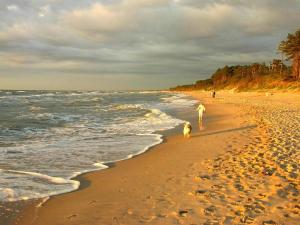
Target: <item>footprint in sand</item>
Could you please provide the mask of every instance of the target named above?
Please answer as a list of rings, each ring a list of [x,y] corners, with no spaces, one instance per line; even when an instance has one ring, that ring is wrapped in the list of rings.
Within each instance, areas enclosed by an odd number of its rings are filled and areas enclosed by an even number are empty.
[[[194,177],[194,182],[202,186],[197,188],[192,187],[194,191],[190,193],[199,204],[202,204],[204,214],[210,217],[204,224],[279,224],[279,222],[271,219],[262,221],[262,217],[274,212],[280,221],[286,221],[286,224],[295,224],[293,218],[299,217],[300,213],[299,185],[299,170],[300,152],[295,149],[299,149],[300,131],[298,128],[300,125],[300,108],[287,114],[281,110],[282,106],[272,105],[265,107],[259,104],[251,109],[251,113],[257,114],[256,127],[244,134],[251,140],[244,146],[235,147],[238,142],[236,138],[226,144],[228,151],[214,160],[206,160],[203,166],[207,166],[207,173]],[[226,217],[222,217],[214,207],[219,208],[223,212],[227,212]]]
[[[72,219],[78,216],[75,214],[65,217],[68,219]]]
[[[179,210],[178,215],[181,217],[187,217],[188,213],[188,210]]]

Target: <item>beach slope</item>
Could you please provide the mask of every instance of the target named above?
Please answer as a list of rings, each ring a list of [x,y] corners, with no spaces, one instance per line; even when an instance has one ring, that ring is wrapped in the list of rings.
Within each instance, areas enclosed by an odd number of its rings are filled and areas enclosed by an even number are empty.
[[[204,102],[207,110],[203,128],[199,129],[196,119],[196,112],[192,119],[193,133],[191,139],[184,139],[181,134],[168,136],[164,142],[145,153],[131,159],[119,162],[109,169],[85,174],[83,178],[91,184],[77,191],[53,197],[38,209],[33,205],[29,206],[14,223],[20,225],[62,225],[115,224],[234,224],[246,223],[251,224],[298,224],[300,210],[299,191],[299,131],[299,95],[276,95],[268,96],[258,93],[243,94],[223,93],[217,93],[217,98],[213,99],[205,92],[188,93]]]

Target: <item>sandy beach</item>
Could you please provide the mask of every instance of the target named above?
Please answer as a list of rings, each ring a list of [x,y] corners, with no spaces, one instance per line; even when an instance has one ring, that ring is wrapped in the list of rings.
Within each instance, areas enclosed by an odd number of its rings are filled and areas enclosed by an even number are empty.
[[[35,204],[28,206],[12,224],[17,225],[45,225],[146,224],[299,224],[300,218],[299,178],[300,146],[300,94],[237,93],[220,92],[215,99],[211,98],[210,93],[204,92],[190,92],[189,94],[198,99],[205,104],[207,110],[205,115],[204,126],[199,129],[196,112],[185,117],[192,121],[193,133],[191,139],[184,139],[180,130],[176,134],[168,135],[163,143],[154,147],[149,151],[134,158],[116,163],[110,169],[88,173],[79,178],[90,184],[77,191],[53,197],[40,207],[36,208]]]

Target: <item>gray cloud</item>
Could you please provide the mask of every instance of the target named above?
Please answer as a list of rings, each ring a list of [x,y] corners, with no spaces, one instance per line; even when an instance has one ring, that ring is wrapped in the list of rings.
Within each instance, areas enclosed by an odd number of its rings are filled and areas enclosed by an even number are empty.
[[[22,79],[31,79],[33,74],[49,77],[60,74],[60,76],[88,78],[92,76],[108,81],[108,77],[117,76],[119,82],[123,79],[131,82],[124,82],[124,88],[136,87],[133,77],[142,88],[154,88],[155,81],[166,86],[208,77],[217,68],[225,64],[250,63],[258,61],[268,61],[275,57],[277,45],[289,32],[293,32],[299,28],[300,14],[300,2],[296,0],[281,1],[277,0],[254,0],[250,1],[218,0],[210,1],[184,0],[46,0],[1,0],[0,5],[0,79],[5,76],[6,86],[0,84],[0,88],[6,88],[10,74],[22,74]],[[14,76],[12,83],[17,81]]]

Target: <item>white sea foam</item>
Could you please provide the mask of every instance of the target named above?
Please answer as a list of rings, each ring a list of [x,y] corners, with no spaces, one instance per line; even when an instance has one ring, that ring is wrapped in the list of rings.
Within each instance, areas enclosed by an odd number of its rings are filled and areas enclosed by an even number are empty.
[[[111,110],[122,110],[135,109],[139,109],[137,108],[143,109],[143,105],[141,104],[122,104],[120,105],[116,105],[111,108]]]
[[[118,133],[141,134],[151,134],[156,131],[168,130],[184,122],[184,121],[175,118],[169,115],[168,115],[160,110],[155,108],[149,110],[151,111],[143,116],[145,117],[136,118],[134,121],[125,122],[122,124],[113,124],[106,128],[109,132]]]
[[[24,95],[16,95],[12,97],[19,98],[32,98],[47,97],[51,97],[57,95],[54,93],[43,93],[45,94],[40,94]]]
[[[101,169],[105,169],[109,167],[107,166],[102,162],[97,162],[93,164],[95,166]]]
[[[0,171],[5,172],[16,173],[20,174],[24,174],[40,178],[50,181],[51,183],[58,184],[65,184],[69,183],[78,185],[77,184],[77,181],[71,180],[67,180],[63,178],[59,177],[54,177],[43,174],[38,173],[34,172],[21,171],[15,170],[6,170],[0,169]]]
[[[137,134],[137,136],[141,136],[154,137],[154,138],[150,144],[146,145],[143,149],[139,151],[134,154],[128,154],[126,157],[118,159],[118,160],[111,161],[107,161],[98,163],[94,163],[93,165],[98,167],[98,166],[102,169],[110,168],[104,164],[107,164],[122,161],[124,160],[133,158],[133,157],[141,154],[145,152],[151,148],[152,147],[158,144],[162,143],[163,139],[162,140],[162,135],[158,134]],[[76,175],[76,176],[81,174],[82,173]]]
[[[70,94],[65,94],[65,96],[78,96],[83,94],[80,93],[68,93]]]
[[[92,98],[88,101],[92,101],[97,102],[102,100],[103,99],[99,97],[96,97]]]
[[[43,109],[42,107],[36,106],[31,106],[30,109],[30,111],[39,111]]]
[[[142,94],[152,94],[161,93],[161,91],[140,91],[137,93]],[[135,93],[136,93],[136,92],[135,91]]]
[[[40,203],[36,205],[36,209],[37,208],[43,207],[42,206],[45,202],[49,200],[50,197],[46,196],[48,197],[44,197]]]
[[[58,189],[54,191],[51,191],[42,193],[31,191],[26,191],[18,190],[19,193],[16,193],[13,189],[9,188],[0,188],[0,198],[1,200],[13,202],[11,201],[25,200],[35,198],[43,198],[48,196],[55,195],[67,192],[78,189],[80,185],[80,182],[75,180],[71,180],[65,179],[61,177],[55,177],[39,173],[33,172],[24,171],[12,170],[8,170],[0,169],[0,172],[16,174],[27,175],[31,177],[35,177],[45,181],[49,182],[53,185],[64,185],[68,184],[69,186],[68,188],[62,189]]]
[[[185,96],[181,94],[177,94],[177,95],[162,98],[165,103],[170,104],[171,104],[176,107],[185,107],[192,106],[197,103],[198,103],[198,101],[193,99],[189,99],[183,98]]]
[[[158,134],[147,134],[148,136],[151,135],[155,137],[155,141],[149,145],[147,146],[143,149],[137,153],[137,155],[141,154],[145,152],[152,147],[158,144],[162,143],[163,139],[162,140],[162,135]],[[146,135],[144,134],[137,134],[141,136]]]
[[[13,189],[9,188],[0,188],[0,199],[5,199],[9,201],[12,201],[14,199],[15,193]]]

